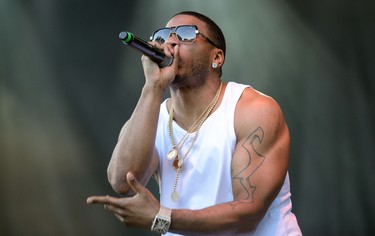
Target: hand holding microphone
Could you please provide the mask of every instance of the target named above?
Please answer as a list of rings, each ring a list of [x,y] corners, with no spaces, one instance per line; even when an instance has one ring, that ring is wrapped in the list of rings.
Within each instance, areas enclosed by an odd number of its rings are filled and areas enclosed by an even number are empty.
[[[171,65],[173,61],[173,57],[168,57],[161,51],[149,44],[145,41],[140,38],[129,32],[124,31],[119,34],[119,38],[123,41],[123,43],[135,49],[140,52],[144,55],[148,57],[159,65],[159,67],[164,67],[169,66]]]

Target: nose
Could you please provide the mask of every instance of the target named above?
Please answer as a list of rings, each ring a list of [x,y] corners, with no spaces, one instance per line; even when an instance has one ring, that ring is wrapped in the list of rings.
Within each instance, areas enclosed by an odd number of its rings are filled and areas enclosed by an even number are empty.
[[[175,45],[179,44],[179,41],[175,32],[172,32],[169,36],[166,42],[164,43],[168,43],[172,45],[173,46],[177,46]]]

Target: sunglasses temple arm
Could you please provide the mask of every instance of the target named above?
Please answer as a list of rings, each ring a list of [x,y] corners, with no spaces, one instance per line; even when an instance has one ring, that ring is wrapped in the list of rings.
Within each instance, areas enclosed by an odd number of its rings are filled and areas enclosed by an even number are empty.
[[[166,67],[171,65],[173,61],[173,57],[168,57],[161,51],[149,44],[145,41],[140,38],[129,32],[124,31],[119,34],[119,38],[121,39],[123,43],[131,47],[144,55],[148,57],[159,65],[159,67]]]

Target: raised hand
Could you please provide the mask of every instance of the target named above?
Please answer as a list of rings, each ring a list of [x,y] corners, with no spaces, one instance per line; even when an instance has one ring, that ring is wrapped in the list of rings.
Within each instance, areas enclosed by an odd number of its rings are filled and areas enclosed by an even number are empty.
[[[124,197],[120,198],[109,196],[91,196],[87,198],[87,204],[103,204],[105,209],[110,212],[114,214],[119,220],[127,226],[141,228],[150,230],[152,222],[160,207],[160,205],[158,201],[148,189],[141,185],[135,177],[133,173],[129,172],[127,175],[127,181],[129,185],[136,194],[132,197]]]

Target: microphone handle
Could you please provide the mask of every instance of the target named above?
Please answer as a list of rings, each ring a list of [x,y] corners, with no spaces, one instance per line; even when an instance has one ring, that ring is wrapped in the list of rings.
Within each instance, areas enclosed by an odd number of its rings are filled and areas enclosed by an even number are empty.
[[[137,50],[148,57],[159,65],[159,67],[165,67],[171,65],[173,61],[173,57],[168,57],[161,51],[149,44],[145,41],[140,38],[129,32],[124,31],[119,34],[119,38],[123,41],[123,43]]]

